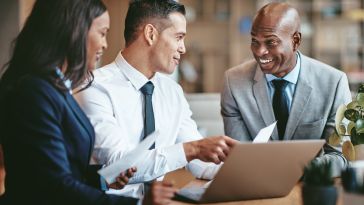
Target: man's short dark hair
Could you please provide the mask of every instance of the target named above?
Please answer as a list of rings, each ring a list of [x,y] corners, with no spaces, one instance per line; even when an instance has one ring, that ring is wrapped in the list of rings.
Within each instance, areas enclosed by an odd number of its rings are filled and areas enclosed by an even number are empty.
[[[159,21],[164,19],[167,20],[170,13],[177,12],[185,15],[185,6],[173,0],[131,0],[128,11],[126,16],[125,23],[124,37],[127,45],[133,42],[137,37],[137,32],[140,27],[145,25],[147,21],[151,20],[156,19],[158,24]],[[155,25],[159,31],[164,29],[167,26],[162,24],[159,25]]]

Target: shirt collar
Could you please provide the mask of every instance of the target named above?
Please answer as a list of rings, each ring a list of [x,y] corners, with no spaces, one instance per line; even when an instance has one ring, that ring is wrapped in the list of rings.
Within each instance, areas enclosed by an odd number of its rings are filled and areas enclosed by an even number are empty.
[[[122,71],[125,76],[131,83],[135,88],[136,90],[140,90],[140,88],[144,86],[148,81],[151,81],[154,85],[155,86],[156,85],[157,73],[150,79],[148,79],[145,75],[140,72],[135,68],[128,63],[122,55],[120,51],[115,60],[115,62],[118,68]]]
[[[72,96],[73,93],[72,88],[72,82],[71,80],[66,78],[59,67],[56,67],[56,75],[61,79],[65,86],[69,91],[69,92]]]
[[[300,70],[301,61],[299,53],[297,53],[297,59],[296,64],[293,70],[287,74],[287,75],[283,77],[283,79],[293,84],[297,84],[299,74]],[[279,78],[271,74],[267,74],[265,75],[268,82],[272,82],[270,81],[274,80]]]

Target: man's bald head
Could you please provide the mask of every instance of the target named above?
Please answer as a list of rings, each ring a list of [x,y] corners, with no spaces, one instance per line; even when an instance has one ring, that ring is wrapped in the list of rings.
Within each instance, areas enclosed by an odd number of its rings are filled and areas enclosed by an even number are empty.
[[[263,21],[268,23],[272,26],[283,29],[289,31],[289,30],[294,32],[296,31],[300,32],[300,18],[298,12],[295,8],[290,5],[286,3],[269,3],[260,9],[255,16],[253,25],[254,27],[254,24],[259,24]]]
[[[251,49],[255,58],[264,74],[272,74],[280,78],[286,75],[295,67],[297,58],[296,53],[301,42],[300,23],[299,15],[296,9],[286,3],[271,3],[266,5],[258,11],[256,16],[255,16],[251,31],[252,40],[251,45]]]

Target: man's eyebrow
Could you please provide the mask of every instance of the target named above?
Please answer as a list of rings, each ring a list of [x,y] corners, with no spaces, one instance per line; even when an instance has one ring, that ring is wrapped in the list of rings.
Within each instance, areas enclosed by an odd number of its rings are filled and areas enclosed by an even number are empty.
[[[266,35],[263,37],[269,38],[273,37],[276,38],[278,36],[271,34],[270,35]]]
[[[178,35],[182,35],[185,36],[186,34],[186,32],[179,32],[175,33]]]

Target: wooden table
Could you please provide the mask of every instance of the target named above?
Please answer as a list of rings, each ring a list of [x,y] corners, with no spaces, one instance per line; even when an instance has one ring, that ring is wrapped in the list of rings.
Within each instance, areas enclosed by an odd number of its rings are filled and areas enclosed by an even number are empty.
[[[256,200],[239,201],[233,202],[213,203],[215,205],[303,205],[301,193],[301,189],[302,187],[301,183],[298,183],[287,196],[279,198],[262,199]],[[202,186],[207,181],[199,180],[193,180],[193,181],[186,185],[187,186]],[[339,196],[338,200],[337,205],[342,205],[342,196],[341,191],[339,191]],[[174,205],[186,205],[190,203],[184,203],[175,201],[171,204]],[[341,190],[340,187],[338,190]]]

